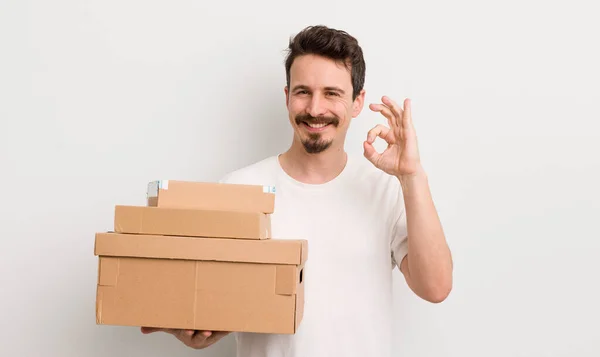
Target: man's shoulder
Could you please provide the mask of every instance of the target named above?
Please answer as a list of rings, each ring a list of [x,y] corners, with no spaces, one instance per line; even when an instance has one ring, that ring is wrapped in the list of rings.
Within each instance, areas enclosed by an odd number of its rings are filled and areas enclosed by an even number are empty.
[[[235,184],[264,185],[271,185],[277,170],[277,156],[271,156],[229,172],[218,181],[222,183]]]

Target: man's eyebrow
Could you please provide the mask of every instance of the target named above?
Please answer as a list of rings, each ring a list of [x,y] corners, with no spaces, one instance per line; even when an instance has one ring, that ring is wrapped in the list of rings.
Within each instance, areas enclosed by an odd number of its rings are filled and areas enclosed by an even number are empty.
[[[299,90],[300,89],[305,90],[309,90],[309,88],[305,85],[296,85],[295,87],[294,85],[293,91]]]
[[[344,90],[340,89],[342,88],[336,87],[325,87],[325,90],[329,91],[333,91],[338,92],[341,94],[345,94]]]
[[[345,94],[345,91],[342,89],[338,87],[330,86],[326,87],[323,89],[327,91],[332,91],[337,92],[341,94]],[[304,85],[296,85],[295,87],[294,85],[293,91],[300,90],[305,90],[309,91],[310,90],[308,86]]]

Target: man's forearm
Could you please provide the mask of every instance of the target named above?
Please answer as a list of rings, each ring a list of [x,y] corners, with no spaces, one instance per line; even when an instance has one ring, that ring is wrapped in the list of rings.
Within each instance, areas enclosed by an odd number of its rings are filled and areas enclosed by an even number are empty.
[[[403,191],[408,233],[408,254],[402,263],[401,269],[406,277],[408,285],[418,295],[427,301],[436,302],[442,302],[448,295],[452,287],[452,259],[437,212],[432,199],[427,176],[421,168],[418,173],[412,176],[399,178]]]

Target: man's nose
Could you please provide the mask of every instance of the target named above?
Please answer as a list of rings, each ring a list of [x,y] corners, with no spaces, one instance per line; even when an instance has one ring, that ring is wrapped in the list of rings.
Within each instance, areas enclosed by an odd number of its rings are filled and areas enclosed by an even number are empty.
[[[323,116],[326,112],[325,108],[321,99],[318,95],[313,95],[309,104],[308,112],[312,117],[316,117]]]

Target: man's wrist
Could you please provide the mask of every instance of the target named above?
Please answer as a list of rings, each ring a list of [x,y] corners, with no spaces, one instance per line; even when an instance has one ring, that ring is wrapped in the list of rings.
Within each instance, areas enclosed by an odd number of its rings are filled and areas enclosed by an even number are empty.
[[[427,185],[428,178],[426,173],[423,167],[419,165],[414,173],[405,175],[401,175],[397,176],[398,179],[401,185],[402,189],[405,194],[408,193],[416,188],[420,187],[424,184]]]

